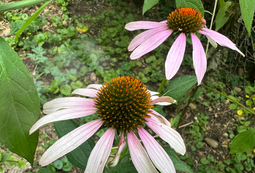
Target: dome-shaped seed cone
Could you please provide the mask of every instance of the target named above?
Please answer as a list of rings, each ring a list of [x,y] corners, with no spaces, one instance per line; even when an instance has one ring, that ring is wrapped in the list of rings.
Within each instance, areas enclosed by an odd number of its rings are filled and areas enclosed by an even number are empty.
[[[148,110],[151,109],[153,105],[148,105],[151,101],[149,92],[142,82],[137,79],[133,77],[127,76],[118,77],[114,78],[109,82],[105,83],[99,90],[96,98],[95,96],[95,106],[98,110],[99,116],[105,120],[105,124],[107,127],[111,127],[115,128],[118,132],[125,131],[129,131],[137,128],[143,126],[146,117],[150,117],[146,114],[151,112]]]
[[[175,31],[179,31],[185,33],[193,33],[199,31],[204,25],[203,18],[199,12],[196,9],[188,7],[181,7],[172,12],[167,18],[167,22],[168,28],[173,30]]]

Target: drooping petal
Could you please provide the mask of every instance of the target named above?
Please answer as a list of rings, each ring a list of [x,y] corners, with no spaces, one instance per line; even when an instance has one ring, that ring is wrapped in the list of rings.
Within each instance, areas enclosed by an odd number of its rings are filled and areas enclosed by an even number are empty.
[[[144,55],[145,54],[153,50],[159,46],[161,44],[171,35],[172,31],[170,30],[165,30],[160,32],[159,32],[155,34],[149,38],[145,41],[132,52],[130,56],[131,59],[137,59]]]
[[[198,31],[198,32],[202,34],[207,35],[215,41],[222,46],[228,47],[229,48],[233,50],[235,50],[243,56],[245,56],[236,46],[232,41],[225,36],[217,32],[206,28],[202,28],[202,30]]]
[[[92,89],[97,89],[97,90],[102,87],[102,84],[91,84],[89,85],[85,88]]]
[[[45,166],[56,160],[61,157],[70,152],[86,141],[88,139],[100,128],[104,121],[100,119],[99,120],[95,120],[85,124],[75,129],[64,136],[57,141],[48,149],[46,151],[42,156],[39,162],[41,164],[39,165]]]
[[[160,97],[159,97],[151,101],[153,102],[149,103],[152,105],[156,104],[157,105],[171,105],[171,104],[176,102],[177,101],[172,98],[168,96],[162,96]]]
[[[111,149],[113,144],[115,132],[115,130],[111,128],[109,128],[99,140],[96,144],[92,151],[88,160],[86,168],[85,173],[102,173],[108,158],[110,154]]]
[[[112,165],[109,166],[113,167],[116,166],[118,164],[121,153],[124,148],[126,144],[126,142],[124,138],[125,138],[124,135],[124,134],[122,131],[120,138],[119,139],[119,143],[117,152],[113,162]]]
[[[200,85],[206,71],[207,63],[206,55],[203,47],[199,39],[198,38],[195,34],[191,33],[191,36],[193,48],[193,65],[195,69],[195,72],[197,77],[198,85]]]
[[[141,21],[131,22],[125,25],[125,29],[130,30],[128,31],[132,31],[140,29],[150,29],[159,27],[167,25],[166,24],[166,19],[165,21],[159,22],[143,21]]]
[[[96,97],[96,92],[97,94],[98,90],[94,89],[80,88],[75,90],[71,93],[74,94],[75,94],[88,97]]]
[[[151,162],[146,152],[141,144],[139,140],[133,132],[131,132],[133,131],[129,132],[127,136],[129,148],[130,153],[132,161],[138,172],[139,173],[156,173],[157,171]]]
[[[166,79],[168,80],[172,78],[177,72],[179,69],[182,62],[185,50],[186,44],[186,37],[184,33],[181,33],[175,41],[171,47],[170,50],[167,55],[167,58],[165,62],[165,67]]]
[[[166,125],[154,120],[150,118],[146,118],[146,123],[160,138],[164,140],[177,152],[183,155],[185,154],[186,150],[186,148],[183,140],[179,133],[173,129]]]
[[[158,169],[161,173],[176,173],[175,168],[170,158],[163,148],[159,145],[157,141],[145,130],[142,128],[138,128],[138,132],[141,139],[151,159],[154,164]]]
[[[95,104],[93,100],[93,99],[84,98],[76,97],[69,97],[65,98],[59,98],[52,100],[48,102],[43,105],[43,111],[45,114],[49,114],[56,111],[60,109],[77,108],[81,108],[94,109],[92,108],[96,105]]]
[[[163,26],[156,28],[145,31],[135,37],[130,43],[128,47],[128,50],[131,51],[132,51],[138,46],[144,42],[149,38],[158,33],[168,29],[167,26],[168,25],[164,26]]]
[[[206,35],[207,38],[210,44],[215,48],[217,48],[217,42],[214,41],[210,36]]]
[[[43,117],[36,122],[31,128],[29,132],[30,134],[32,133],[42,126],[46,125],[46,124],[59,121],[64,120],[72,119],[90,115],[96,113],[96,109],[94,108],[90,109],[84,108],[74,108],[72,109],[65,109],[54,112]]]
[[[160,114],[152,109],[149,110],[153,113],[148,113],[148,115],[152,116],[149,118],[155,119],[153,120],[160,122],[158,123],[162,123],[170,127],[171,127],[171,125],[169,121],[164,117]]]

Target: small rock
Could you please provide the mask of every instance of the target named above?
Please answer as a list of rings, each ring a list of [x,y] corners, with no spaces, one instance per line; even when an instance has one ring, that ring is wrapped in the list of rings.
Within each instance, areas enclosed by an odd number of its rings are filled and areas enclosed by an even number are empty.
[[[196,109],[197,107],[194,103],[190,103],[189,106],[191,109]]]
[[[96,82],[96,75],[93,71],[90,75],[90,80],[94,82],[95,80]]]
[[[218,114],[213,115],[215,116],[216,119],[218,116]]]
[[[208,110],[210,112],[213,110],[211,106],[210,106]]]
[[[227,138],[228,138],[228,133],[223,133],[223,136]]]
[[[218,148],[218,142],[217,142],[214,140],[210,138],[206,138],[204,139],[207,144],[213,148]]]
[[[238,92],[241,92],[241,88],[237,87],[234,87],[233,89]]]

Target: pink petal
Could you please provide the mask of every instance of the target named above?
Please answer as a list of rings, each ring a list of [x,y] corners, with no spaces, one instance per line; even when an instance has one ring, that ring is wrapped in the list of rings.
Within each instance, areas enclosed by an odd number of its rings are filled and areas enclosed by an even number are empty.
[[[48,149],[46,151],[42,156],[39,163],[41,164],[39,165],[45,166],[56,160],[61,157],[70,152],[76,148],[88,139],[100,128],[104,121],[100,119],[99,120],[95,120],[85,124],[75,129],[64,136],[57,141]]]
[[[159,22],[143,21],[138,21],[136,22],[131,22],[125,25],[125,29],[130,30],[128,31],[132,31],[140,29],[150,29],[159,27],[164,26],[166,25],[166,21]]]
[[[215,41],[222,46],[228,47],[229,48],[233,50],[235,50],[243,56],[245,56],[236,46],[232,41],[225,36],[217,32],[206,28],[202,28],[202,30],[198,31],[198,32],[202,34],[207,35]]]
[[[206,55],[204,51],[204,49],[200,41],[196,35],[192,33],[191,34],[193,49],[193,63],[195,70],[196,75],[197,77],[198,85],[200,85],[206,71],[207,64],[207,60]]]
[[[167,58],[165,63],[165,67],[166,79],[168,80],[170,79],[176,74],[180,67],[182,62],[185,50],[186,44],[186,37],[184,33],[181,33],[175,41],[171,47],[169,52],[168,53]]]
[[[45,114],[49,114],[56,111],[60,109],[69,108],[83,108],[92,109],[95,105],[94,100],[92,99],[76,97],[67,97],[65,98],[59,98],[52,100],[48,102],[43,105],[43,111]]]
[[[155,119],[153,120],[160,122],[158,123],[162,123],[170,127],[171,127],[171,125],[169,121],[164,117],[160,114],[152,109],[149,110],[153,112],[152,113],[147,114],[151,116],[150,118]]]
[[[157,33],[153,35],[145,41],[139,46],[134,50],[130,56],[131,59],[137,59],[144,55],[145,54],[153,50],[159,46],[161,44],[171,35],[172,31],[170,30],[166,30]]]
[[[150,157],[154,164],[158,169],[161,173],[176,173],[175,168],[170,158],[163,148],[159,145],[157,141],[145,130],[142,128],[138,128],[138,132],[141,139]]]
[[[151,162],[146,152],[141,144],[139,140],[133,132],[131,132],[133,131],[129,132],[127,136],[129,148],[130,153],[132,161],[138,172],[139,173],[156,173],[157,171]]]
[[[113,165],[109,165],[112,167],[116,166],[118,164],[121,153],[124,148],[126,144],[126,142],[124,138],[125,138],[124,135],[124,133],[121,133],[121,135],[119,141],[118,149],[116,155],[112,164]]]
[[[159,97],[151,101],[153,102],[149,103],[152,105],[156,104],[157,105],[171,105],[171,104],[176,102],[177,101],[172,98],[168,96],[162,96],[160,97]]]
[[[91,109],[84,108],[80,108],[66,109],[60,110],[47,115],[38,120],[31,128],[29,132],[30,134],[32,133],[42,126],[47,124],[50,123],[59,121],[64,120],[72,119],[90,115],[96,113],[96,109],[92,107]]]
[[[103,84],[91,84],[86,87],[86,88],[90,89],[94,89],[99,90],[100,87],[101,89],[102,85]]]
[[[146,118],[146,123],[159,137],[165,141],[177,152],[183,155],[185,154],[186,150],[186,148],[183,140],[179,133],[173,129],[166,125],[154,120],[151,118]]]
[[[96,92],[97,94],[98,90],[93,89],[79,88],[81,89],[77,89],[72,92],[72,94],[77,94],[82,96],[91,97],[96,97]]]
[[[85,173],[102,173],[106,163],[110,154],[114,139],[115,131],[114,129],[110,128],[104,134],[99,140],[96,144],[91,153],[87,163],[87,167],[86,168]]]
[[[154,35],[160,32],[164,31],[168,29],[167,26],[167,25],[164,26],[148,30],[143,32],[135,37],[130,43],[128,47],[128,50],[131,51],[132,51],[138,46],[144,42],[149,38]]]

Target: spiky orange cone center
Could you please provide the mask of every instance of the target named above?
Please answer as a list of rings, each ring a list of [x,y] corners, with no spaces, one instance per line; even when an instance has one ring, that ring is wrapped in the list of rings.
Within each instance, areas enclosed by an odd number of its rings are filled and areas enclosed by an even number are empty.
[[[141,81],[133,77],[127,76],[118,77],[114,78],[109,82],[105,83],[99,90],[94,100],[95,102],[95,107],[98,109],[97,112],[101,118],[105,121],[105,126],[115,128],[119,132],[128,131],[137,129],[137,127],[141,127],[144,125],[145,119],[149,115],[147,115],[152,107],[153,106],[148,104],[151,102],[149,89],[147,89]]]
[[[174,31],[179,31],[185,33],[193,33],[199,31],[204,25],[203,18],[201,14],[196,9],[188,7],[181,7],[172,12],[167,18],[167,22],[168,28]]]

